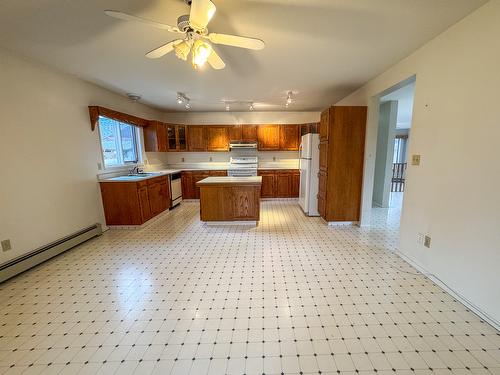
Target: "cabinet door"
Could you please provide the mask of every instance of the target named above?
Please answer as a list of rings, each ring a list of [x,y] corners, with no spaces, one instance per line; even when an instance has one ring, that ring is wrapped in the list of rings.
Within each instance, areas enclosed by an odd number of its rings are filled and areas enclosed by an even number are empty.
[[[197,182],[202,180],[210,176],[209,172],[208,171],[205,171],[201,172],[194,172],[192,175],[192,189],[194,192],[194,198],[199,200],[200,196],[200,189],[196,185]]]
[[[207,150],[207,145],[205,133],[205,126],[188,126],[188,151],[200,151],[202,152]]]
[[[289,171],[279,171],[276,175],[276,197],[282,198],[286,198],[291,196],[291,187],[292,183],[291,179],[292,175]]]
[[[275,184],[276,176],[274,171],[259,171],[258,176],[262,176],[261,197],[266,198],[272,198],[276,196],[275,189]]]
[[[170,208],[171,206],[171,202],[170,181],[168,177],[163,177],[160,183],[162,202],[162,211],[163,211]]]
[[[170,152],[174,151],[178,151],[177,142],[177,137],[176,126],[171,124],[167,124],[166,126],[167,136],[167,151]]]
[[[157,125],[157,131],[158,151],[161,152],[166,152],[167,150],[167,129],[165,124],[158,122]]]
[[[207,138],[207,151],[229,151],[229,141],[228,128],[224,126],[206,126],[205,131]]]
[[[300,172],[298,171],[294,171],[292,172],[291,181],[291,192],[290,196],[293,198],[299,197],[300,181]]]
[[[328,141],[322,141],[324,142],[320,142],[319,147],[320,152],[319,153],[319,169],[325,171],[327,170],[328,166]]]
[[[143,129],[144,137],[144,147],[146,152],[163,152],[167,151],[167,130],[165,124],[158,121],[151,121],[150,124]]]
[[[329,136],[330,115],[330,109],[327,109],[321,113],[320,126],[319,132],[321,141],[325,141],[328,140]]]
[[[193,188],[192,176],[192,172],[182,172],[181,177],[182,195],[183,199],[194,199],[195,197],[195,192]]]
[[[318,194],[318,211],[321,217],[325,219],[326,221],[326,201],[325,197]]]
[[[318,184],[318,194],[326,198],[327,188],[327,178],[328,176],[327,172],[321,171],[318,174],[319,181]]]
[[[162,193],[160,183],[156,182],[152,184],[147,186],[147,192],[152,216],[154,216],[165,210],[161,208],[163,208],[164,204],[162,203],[163,201]]]
[[[242,125],[241,132],[241,139],[245,141],[257,141],[257,125]]]
[[[311,133],[311,128],[310,124],[301,124],[300,127],[300,137],[301,137],[307,134]]]
[[[229,128],[229,140],[232,141],[237,141],[242,140],[242,125],[234,125]]]
[[[184,125],[178,125],[177,124],[176,129],[177,147],[178,151],[187,151],[187,133],[186,126]]]
[[[280,150],[289,151],[297,151],[299,148],[299,132],[300,130],[298,125],[280,125]]]
[[[262,125],[257,127],[258,145],[258,149],[264,151],[275,151],[279,150],[280,144],[279,140],[280,140],[280,125]]]
[[[259,205],[257,201],[258,192],[256,188],[252,186],[243,186],[239,187],[235,187],[231,188],[230,199],[232,206],[231,208],[233,215],[232,219],[235,220],[241,219],[248,220],[248,218],[253,218],[257,219],[259,216]]]
[[[144,187],[138,189],[138,195],[141,213],[143,223],[150,219],[152,216],[149,200],[148,193],[148,189],[145,185]]]

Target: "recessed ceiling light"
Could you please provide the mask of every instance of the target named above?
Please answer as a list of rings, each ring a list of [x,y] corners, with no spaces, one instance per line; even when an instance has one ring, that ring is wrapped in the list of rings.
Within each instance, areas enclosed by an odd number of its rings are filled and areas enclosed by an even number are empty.
[[[128,93],[126,94],[129,99],[133,101],[137,101],[141,99],[141,96],[137,94],[132,93]]]

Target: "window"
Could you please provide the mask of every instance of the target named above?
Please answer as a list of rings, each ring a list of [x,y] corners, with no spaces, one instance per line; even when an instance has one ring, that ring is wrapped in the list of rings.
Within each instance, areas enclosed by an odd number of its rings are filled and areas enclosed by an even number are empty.
[[[137,144],[137,130],[135,126],[108,118],[107,117],[99,116],[99,128],[104,164],[105,167],[110,167],[123,166],[129,164],[133,164],[137,163],[139,159],[138,155],[139,155]]]

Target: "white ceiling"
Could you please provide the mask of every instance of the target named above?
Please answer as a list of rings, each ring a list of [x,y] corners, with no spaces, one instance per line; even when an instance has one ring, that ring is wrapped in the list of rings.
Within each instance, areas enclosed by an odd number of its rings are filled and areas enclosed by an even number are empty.
[[[415,86],[415,81],[410,83],[393,91],[386,95],[380,98],[381,102],[390,101],[398,101],[397,114],[397,122],[396,129],[409,129],[411,128],[413,109]]]
[[[283,110],[287,90],[294,90],[296,99],[290,110],[320,110],[334,103],[392,65],[488,0],[215,0],[217,12],[209,27],[210,32],[230,33],[261,38],[267,43],[263,51],[250,51],[222,46],[216,48],[227,64],[226,70],[216,71],[207,68],[203,71],[194,71],[189,63],[179,60],[172,54],[156,61],[143,57],[146,52],[174,38],[173,34],[141,25],[116,20],[103,15],[103,9],[115,9],[175,25],[178,15],[189,13],[189,7],[181,0],[0,0],[0,46],[20,53],[122,94],[128,92],[142,94],[142,102],[167,111],[181,110],[175,100],[177,91],[184,92],[191,98],[193,111],[221,111],[225,108],[221,100],[255,101],[256,110]]]

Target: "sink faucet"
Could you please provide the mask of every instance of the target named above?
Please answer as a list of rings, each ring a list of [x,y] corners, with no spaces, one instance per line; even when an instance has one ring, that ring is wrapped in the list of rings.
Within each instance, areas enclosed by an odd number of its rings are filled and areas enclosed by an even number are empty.
[[[136,166],[130,170],[129,173],[130,174],[139,174],[143,172],[143,170],[142,170],[137,166]]]

